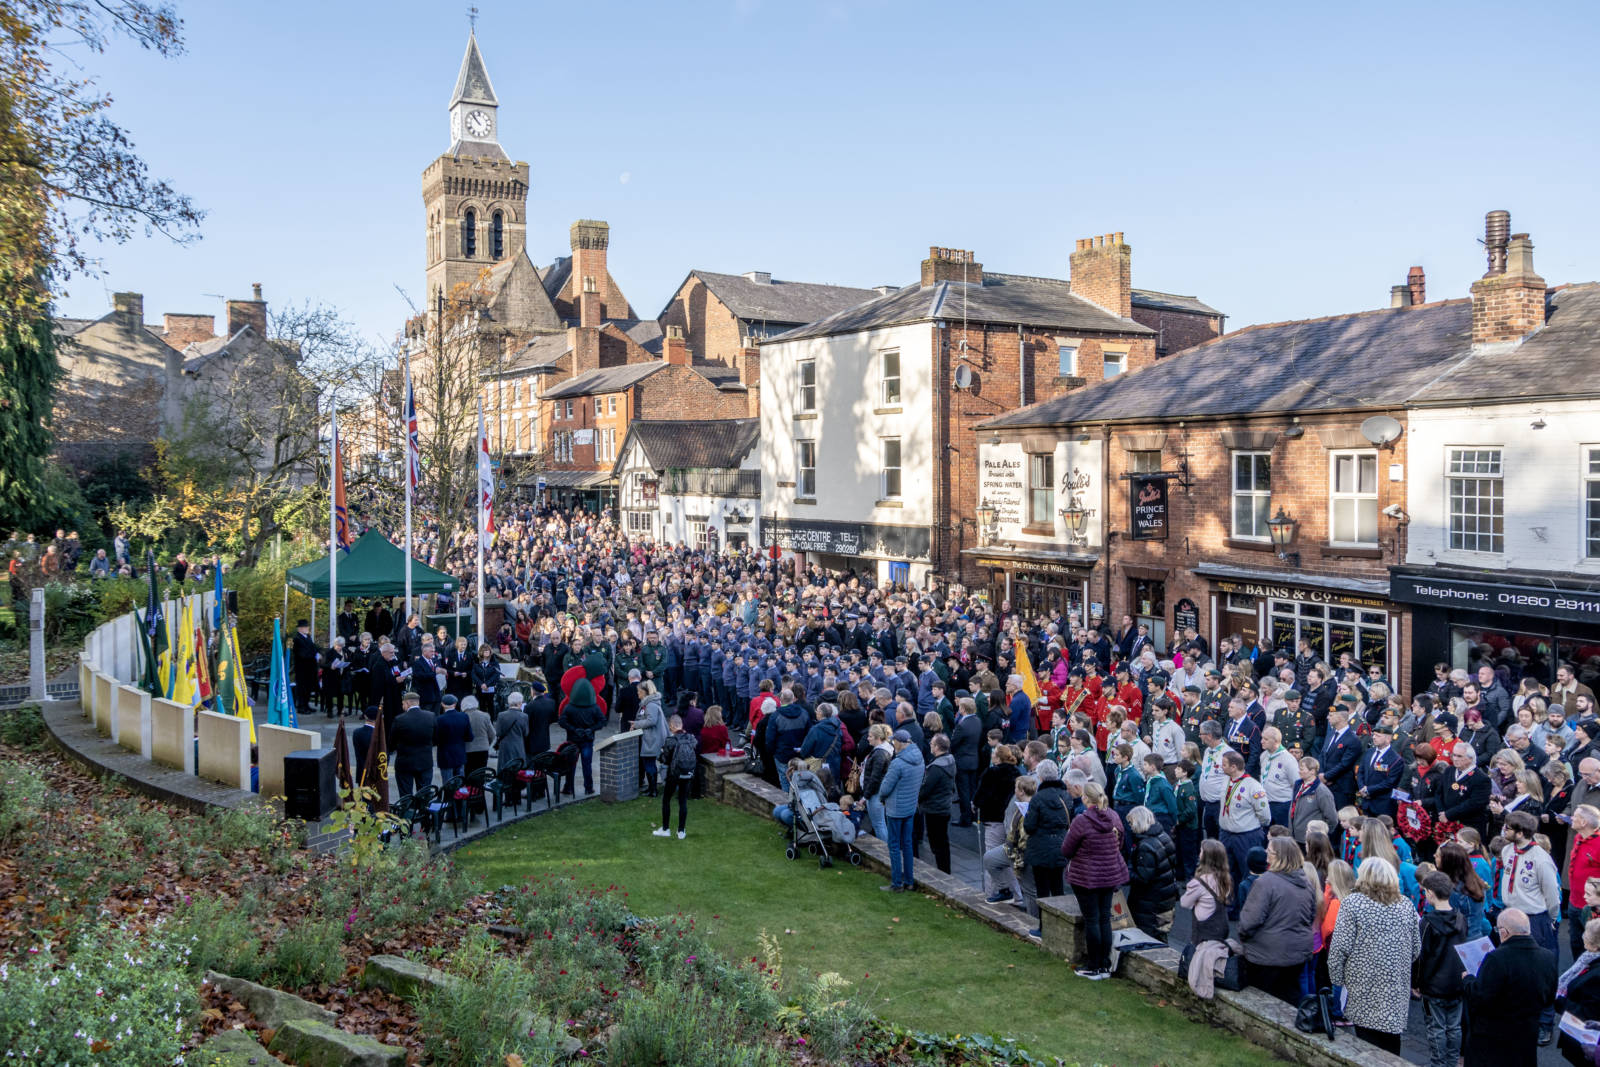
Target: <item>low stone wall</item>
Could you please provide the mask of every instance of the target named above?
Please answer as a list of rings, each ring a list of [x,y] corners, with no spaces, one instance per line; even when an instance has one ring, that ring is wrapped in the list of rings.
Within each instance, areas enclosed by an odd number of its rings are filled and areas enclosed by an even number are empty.
[[[1172,1002],[1186,1012],[1237,1033],[1291,1061],[1310,1067],[1410,1067],[1408,1061],[1355,1038],[1349,1031],[1337,1041],[1302,1033],[1294,1027],[1295,1008],[1252,988],[1238,992],[1218,991],[1214,1000],[1202,1000],[1192,993],[1185,978],[1177,973],[1179,951],[1165,947],[1122,954],[1116,977],[1134,982]],[[921,861],[914,866],[915,886],[999,930],[1017,936],[1076,966],[1085,953],[1081,912],[1073,896],[1040,899],[1040,941],[1027,936],[1032,922],[1023,912],[1006,904],[990,905],[977,890]],[[701,757],[701,772],[708,796],[768,819],[774,806],[786,802],[786,795],[760,778],[738,770],[718,762],[726,757]],[[854,845],[864,858],[863,866],[882,874],[889,873],[885,844],[870,836],[858,838]]]
[[[130,752],[136,752],[148,759],[151,755],[150,695],[135,686],[122,685],[117,687],[115,695],[118,743]]]
[[[197,715],[198,749],[198,775],[240,790],[250,790],[250,762],[249,723],[242,718],[201,710]]]
[[[639,794],[639,774],[642,731],[631,730],[611,735],[596,744],[594,754],[600,799],[608,804],[635,799]]]
[[[320,749],[322,745],[322,735],[317,731],[263,724],[256,727],[259,794],[266,798],[284,796],[285,757],[292,752]],[[248,752],[248,727],[244,733]]]
[[[153,697],[150,702],[152,729],[150,759],[165,767],[191,774],[195,773],[195,747],[193,743],[192,710],[168,700]]]

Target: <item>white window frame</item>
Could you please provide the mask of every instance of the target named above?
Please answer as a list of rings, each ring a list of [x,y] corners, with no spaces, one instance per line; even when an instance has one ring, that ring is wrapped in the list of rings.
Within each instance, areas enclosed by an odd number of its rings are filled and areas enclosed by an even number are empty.
[[[1600,445],[1584,445],[1580,454],[1580,473],[1583,487],[1582,492],[1583,505],[1580,514],[1580,544],[1583,549],[1581,558],[1588,560],[1600,559]]]
[[[707,549],[707,533],[709,526],[709,519],[687,519],[688,536],[687,543],[690,547],[703,551]]]
[[[597,395],[594,399],[595,416],[601,416],[604,412],[604,408],[603,397]]]
[[[574,402],[569,398],[565,403],[565,419],[571,419],[574,417]]]
[[[617,410],[617,399],[614,394],[607,397],[607,413],[611,415],[615,415]]]
[[[881,472],[880,477],[880,500],[901,500],[903,493],[903,454],[901,437],[880,437]],[[890,463],[890,450],[892,446],[895,463]]]
[[[1055,478],[1053,453],[1029,453],[1027,457],[1027,526],[1054,528],[1055,518]],[[1047,464],[1049,469],[1043,473],[1042,484],[1036,484],[1036,468],[1037,464]],[[1040,493],[1047,494],[1043,502],[1043,515],[1039,513]]]
[[[1102,377],[1107,380],[1127,372],[1128,368],[1129,353],[1128,349],[1110,349],[1102,347],[1103,370]],[[1114,362],[1116,369],[1111,369]]]
[[[1271,515],[1271,452],[1267,450],[1241,450],[1230,451],[1229,457],[1231,489],[1229,503],[1229,514],[1231,537],[1236,540],[1270,542],[1270,531],[1266,530],[1266,521]],[[1263,533],[1241,532],[1238,523],[1238,507],[1241,497],[1250,497],[1253,516],[1259,518]],[[1268,465],[1267,488],[1263,490],[1253,484],[1256,457],[1265,457]],[[1251,487],[1240,489],[1238,476],[1239,470],[1238,462],[1241,457],[1251,457]]]
[[[811,359],[797,361],[797,411],[804,413],[814,413],[817,409],[817,378],[816,361]],[[808,370],[811,378],[810,384],[805,383]]]
[[[810,438],[796,439],[796,467],[795,494],[797,498],[811,499],[816,497],[816,464],[817,460],[816,441]],[[810,455],[810,467],[805,464],[806,454],[809,449]]]
[[[1078,375],[1078,360],[1080,347],[1076,341],[1066,341],[1057,339],[1058,377],[1072,377]]]
[[[1328,520],[1329,544],[1346,547],[1376,548],[1379,544],[1377,508],[1379,497],[1378,466],[1378,452],[1374,449],[1330,450],[1329,457],[1329,491]],[[1363,500],[1372,501],[1373,520],[1370,540],[1338,538],[1337,533],[1339,528],[1338,513],[1340,503],[1347,502],[1355,511],[1355,533],[1360,534],[1360,507]],[[1357,489],[1344,491],[1338,490],[1338,473],[1341,460],[1351,461]],[[1369,460],[1371,464],[1371,491],[1360,491],[1362,462]]]
[[[899,408],[903,405],[902,380],[902,369],[899,349],[888,349],[881,352],[879,357],[880,397],[880,406],[887,408]],[[889,373],[889,362],[892,358],[894,374]]]
[[[1446,512],[1445,545],[1450,550],[1495,555],[1503,554],[1505,540],[1504,451],[1502,446],[1446,446],[1445,495]],[[1472,516],[1457,511],[1458,491],[1461,503],[1466,503],[1468,483],[1477,483],[1470,498],[1476,504]],[[1480,502],[1488,503],[1489,512],[1486,516],[1476,506]],[[1486,521],[1489,529],[1482,529]]]

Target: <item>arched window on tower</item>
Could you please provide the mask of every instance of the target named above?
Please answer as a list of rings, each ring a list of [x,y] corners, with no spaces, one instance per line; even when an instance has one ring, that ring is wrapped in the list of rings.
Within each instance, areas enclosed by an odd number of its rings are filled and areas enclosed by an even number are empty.
[[[477,251],[476,212],[469,208],[465,213],[462,225],[462,243],[463,255],[466,259],[475,257]]]
[[[498,260],[504,257],[504,237],[503,214],[499,211],[495,211],[492,216],[492,235],[491,246],[493,259]]]

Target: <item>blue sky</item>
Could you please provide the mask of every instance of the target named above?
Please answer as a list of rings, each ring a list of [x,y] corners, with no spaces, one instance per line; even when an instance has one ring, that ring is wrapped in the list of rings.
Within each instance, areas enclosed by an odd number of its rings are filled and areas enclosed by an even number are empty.
[[[1536,266],[1551,283],[1600,278],[1594,47],[1600,8],[1592,3],[1276,5],[747,1],[543,4],[480,0],[479,38],[500,102],[501,143],[531,168],[529,252],[540,265],[567,251],[567,225],[582,216],[612,223],[611,270],[640,315],[655,316],[688,269],[772,271],[779,278],[861,285],[911,282],[929,244],[973,249],[990,270],[1063,277],[1075,238],[1120,230],[1133,247],[1134,285],[1199,295],[1241,325],[1383,306],[1412,263],[1426,267],[1430,297],[1463,296],[1485,267],[1478,239],[1485,210],[1505,207],[1536,244]],[[115,112],[153,168],[209,210],[201,242],[177,249],[156,236],[102,249],[104,276],[73,279],[62,313],[103,314],[115,289],[142,290],[151,322],[165,311],[222,312],[221,296],[243,296],[259,281],[271,301],[314,299],[340,306],[372,339],[391,337],[409,310],[394,286],[422,296],[421,170],[448,145],[447,102],[467,39],[466,2],[181,2],[189,53],[168,61],[121,44],[86,62],[116,99]]]

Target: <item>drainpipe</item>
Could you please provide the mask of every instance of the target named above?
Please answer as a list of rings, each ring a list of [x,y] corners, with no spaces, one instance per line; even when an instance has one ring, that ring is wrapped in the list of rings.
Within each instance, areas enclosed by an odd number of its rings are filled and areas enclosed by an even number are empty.
[[[1103,594],[1103,622],[1108,625],[1112,613],[1110,603],[1112,560],[1112,544],[1116,532],[1111,530],[1109,464],[1111,429],[1109,425],[1105,425],[1102,430],[1102,502],[1104,559]]]
[[[1028,371],[1026,359],[1026,347],[1023,330],[1023,326],[1020,322],[1017,326],[1019,353],[1019,407],[1028,405]]]

